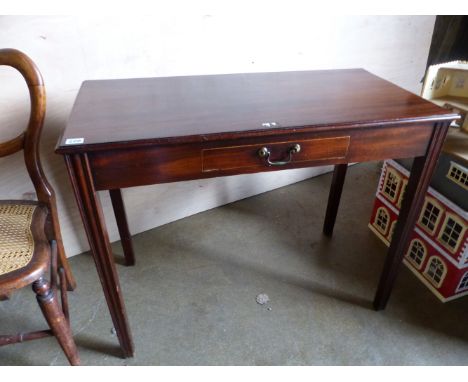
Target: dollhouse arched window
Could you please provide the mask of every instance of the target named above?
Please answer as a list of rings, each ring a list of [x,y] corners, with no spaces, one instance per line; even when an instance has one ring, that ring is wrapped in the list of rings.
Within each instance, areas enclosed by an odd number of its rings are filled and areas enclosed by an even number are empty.
[[[427,253],[427,250],[424,244],[418,239],[415,239],[411,241],[409,249],[406,256],[414,266],[418,269],[420,269]]]
[[[389,214],[386,208],[385,207],[381,207],[377,209],[377,211],[374,222],[375,227],[384,235],[388,232],[387,231],[390,219]]]
[[[425,273],[426,278],[437,288],[441,285],[445,277],[447,270],[445,265],[443,261],[437,256],[430,257],[430,259],[426,268]]]
[[[394,202],[396,199],[399,189],[401,182],[401,178],[395,170],[387,166],[387,171],[384,183],[383,190],[383,194],[387,196],[388,199]]]
[[[459,285],[457,289],[457,292],[459,292],[463,291],[468,290],[468,272],[466,272],[462,278]]]

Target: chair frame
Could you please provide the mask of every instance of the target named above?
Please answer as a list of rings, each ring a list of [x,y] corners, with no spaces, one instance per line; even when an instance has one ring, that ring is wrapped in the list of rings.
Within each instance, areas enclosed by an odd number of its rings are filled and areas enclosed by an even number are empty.
[[[53,234],[57,243],[57,250],[60,264],[64,269],[67,280],[68,290],[73,291],[77,285],[67,261],[60,230],[56,201],[55,192],[46,178],[40,161],[39,150],[39,144],[46,111],[46,94],[42,76],[38,69],[32,60],[23,53],[14,49],[0,49],[0,65],[5,65],[13,67],[21,73],[25,79],[29,89],[31,104],[30,116],[27,129],[22,133],[16,137],[6,142],[0,143],[0,157],[8,156],[24,149],[24,156],[26,168],[34,186],[37,196],[38,201],[43,204],[48,208],[53,229]]]
[[[31,105],[30,115],[27,129],[16,137],[6,142],[0,143],[0,157],[4,157],[15,153],[24,149],[24,159],[27,170],[36,191],[38,202],[18,201],[1,201],[6,203],[34,204],[38,206],[34,213],[40,223],[37,227],[31,226],[34,239],[39,241],[39,248],[35,248],[35,253],[31,262],[25,267],[2,276],[2,280],[0,284],[0,299],[8,298],[11,291],[31,284],[41,309],[51,329],[12,335],[0,335],[0,346],[25,341],[42,338],[52,335],[56,337],[71,364],[78,365],[80,361],[72,335],[69,322],[67,290],[75,290],[76,283],[67,260],[62,240],[57,211],[55,192],[46,178],[40,161],[39,150],[39,144],[46,111],[46,93],[42,77],[40,72],[32,60],[22,52],[14,49],[0,49],[0,65],[10,66],[19,71],[25,80],[29,90]],[[50,283],[45,279],[44,275],[50,267]],[[61,293],[61,305],[57,298],[57,288]],[[51,243],[44,247],[43,243]]]

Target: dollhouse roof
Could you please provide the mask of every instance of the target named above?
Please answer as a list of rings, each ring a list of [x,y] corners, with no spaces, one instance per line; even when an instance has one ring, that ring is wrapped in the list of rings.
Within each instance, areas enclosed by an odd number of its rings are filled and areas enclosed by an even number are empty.
[[[468,211],[468,196],[467,198],[468,191],[447,177],[451,164],[454,162],[466,167],[466,163],[460,160],[460,158],[450,153],[443,152],[440,157],[432,178],[430,186],[445,197],[465,211]],[[398,159],[397,162],[409,171],[411,168],[413,160],[411,159]]]
[[[465,70],[468,69],[468,61],[460,60],[454,60],[456,61],[452,61],[438,64],[432,65],[431,66],[431,67],[438,68],[444,68],[457,69],[461,69]]]
[[[459,163],[468,168],[468,133],[463,132],[458,129],[450,129],[449,133],[444,144],[443,151],[444,152],[454,157]]]

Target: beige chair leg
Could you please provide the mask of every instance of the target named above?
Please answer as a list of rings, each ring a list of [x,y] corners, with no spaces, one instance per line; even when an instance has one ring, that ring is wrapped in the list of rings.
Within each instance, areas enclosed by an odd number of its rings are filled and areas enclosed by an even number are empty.
[[[58,341],[71,365],[79,365],[80,361],[76,346],[72,334],[68,321],[67,321],[61,308],[55,291],[45,279],[41,278],[33,283],[33,291],[36,293],[38,302],[46,320]]]

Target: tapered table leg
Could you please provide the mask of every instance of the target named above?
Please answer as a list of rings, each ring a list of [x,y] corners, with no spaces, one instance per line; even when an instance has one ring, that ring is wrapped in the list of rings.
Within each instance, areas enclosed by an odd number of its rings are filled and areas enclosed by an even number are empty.
[[[374,301],[374,309],[381,310],[385,308],[389,298],[400,266],[406,249],[407,249],[416,221],[422,207],[426,193],[440,153],[449,125],[445,123],[435,124],[432,136],[425,155],[414,159],[413,165],[398,220],[387,255]]]
[[[325,219],[323,229],[323,233],[327,236],[331,237],[332,236],[337,214],[342,192],[343,187],[346,175],[348,164],[335,164],[332,180],[328,201]]]
[[[133,248],[131,235],[129,230],[125,208],[122,196],[121,189],[111,189],[109,191],[111,200],[122,245],[125,259],[125,263],[128,267],[135,264],[135,258]]]
[[[119,281],[115,266],[101,205],[98,195],[94,187],[93,180],[89,165],[88,159],[86,154],[79,155],[66,155],[65,158],[71,181],[89,242],[95,263],[117,335],[125,357],[131,357],[134,353],[134,347]]]

